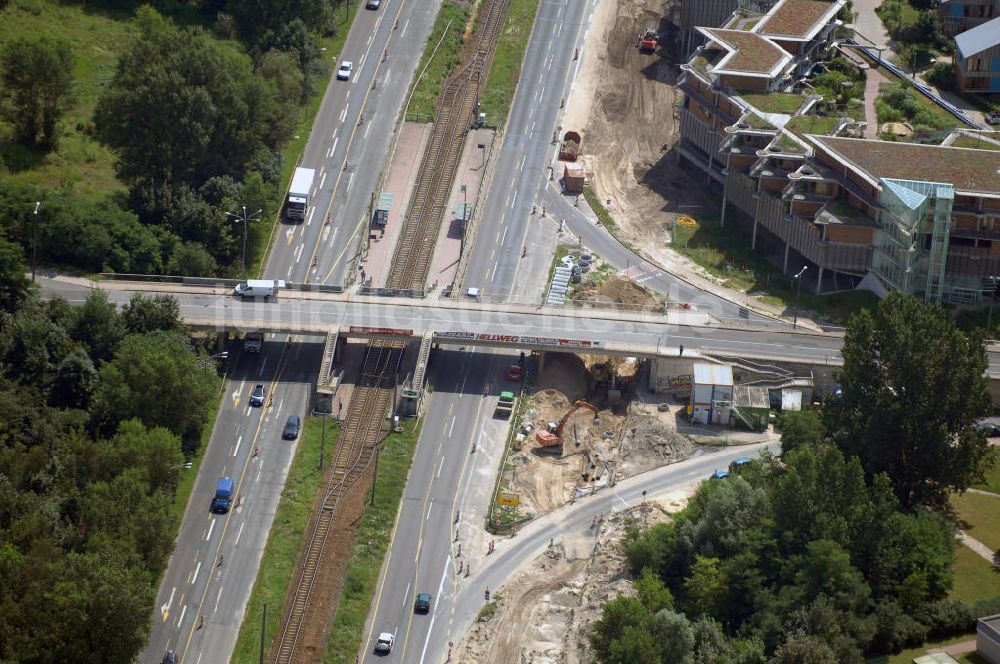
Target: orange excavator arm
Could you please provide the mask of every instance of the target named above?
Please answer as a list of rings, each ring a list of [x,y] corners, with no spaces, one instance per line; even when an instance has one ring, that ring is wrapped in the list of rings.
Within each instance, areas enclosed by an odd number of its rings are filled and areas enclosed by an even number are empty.
[[[565,425],[570,417],[577,411],[581,409],[587,409],[597,414],[598,412],[597,408],[587,402],[581,400],[574,403],[574,406],[563,416],[554,432],[555,436],[561,436]]]

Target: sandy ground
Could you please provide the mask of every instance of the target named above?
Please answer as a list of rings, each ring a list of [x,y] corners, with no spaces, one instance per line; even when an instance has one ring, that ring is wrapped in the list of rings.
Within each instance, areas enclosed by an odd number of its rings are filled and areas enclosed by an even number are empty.
[[[590,624],[600,616],[602,603],[622,594],[634,594],[627,572],[627,565],[619,543],[629,521],[646,528],[666,520],[668,513],[682,509],[687,496],[671,496],[662,503],[651,502],[611,516],[588,535],[560,540],[530,563],[493,595],[497,611],[492,617],[475,623],[457,647],[455,661],[467,664],[576,664],[595,661],[587,637]]]
[[[578,489],[586,491],[589,487],[624,478],[688,457],[694,448],[689,439],[677,432],[674,415],[669,412],[659,412],[655,405],[631,401],[612,407],[607,406],[607,389],[594,387],[592,374],[583,358],[572,354],[548,353],[523,420],[519,425],[531,424],[531,430],[525,433],[518,449],[508,458],[513,467],[509,490],[519,495],[523,512],[533,515],[543,514],[569,501]],[[535,434],[549,423],[559,421],[577,400],[584,400],[598,408],[598,420],[590,410],[580,409],[568,420],[563,432],[564,446],[555,453],[539,446]],[[642,374],[633,378],[637,387],[645,378]]]

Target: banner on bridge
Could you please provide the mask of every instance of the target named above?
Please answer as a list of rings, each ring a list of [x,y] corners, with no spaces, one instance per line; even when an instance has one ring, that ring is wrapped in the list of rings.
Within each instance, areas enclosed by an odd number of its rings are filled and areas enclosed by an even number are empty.
[[[434,337],[474,342],[497,342],[523,346],[559,346],[569,348],[595,348],[601,346],[599,341],[513,335],[506,335],[479,333],[453,331],[451,332],[436,332]]]

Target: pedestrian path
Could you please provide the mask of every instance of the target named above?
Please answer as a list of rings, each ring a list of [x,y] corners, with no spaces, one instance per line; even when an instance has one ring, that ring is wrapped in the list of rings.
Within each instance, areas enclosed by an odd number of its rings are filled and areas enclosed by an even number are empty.
[[[980,541],[974,538],[963,530],[959,530],[957,534],[958,539],[968,548],[975,553],[986,560],[992,565],[993,564],[994,552],[986,545]]]

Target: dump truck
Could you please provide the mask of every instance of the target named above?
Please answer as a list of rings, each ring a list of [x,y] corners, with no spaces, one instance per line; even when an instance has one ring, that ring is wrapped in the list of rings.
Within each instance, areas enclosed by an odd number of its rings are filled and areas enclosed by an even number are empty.
[[[567,131],[564,135],[560,146],[559,159],[563,161],[567,161],[571,162],[576,161],[579,155],[582,139],[580,133],[573,131]]]
[[[243,298],[258,297],[268,298],[277,296],[279,290],[285,287],[285,280],[248,280],[239,283],[234,288],[234,294]]]
[[[643,34],[639,37],[639,50],[642,52],[650,53],[654,52],[658,45],[659,35],[654,27],[647,27]]]
[[[509,418],[509,417],[513,411],[515,403],[515,397],[513,391],[502,391],[499,396],[499,399],[494,414],[495,417]]]
[[[288,193],[285,208],[285,217],[290,221],[304,221],[310,201],[312,188],[315,175],[315,169],[303,168],[296,168],[293,177]]]
[[[564,179],[563,183],[565,193],[578,194],[582,194],[586,183],[586,179],[583,167],[577,163],[566,163],[564,166]]]
[[[233,495],[234,485],[233,480],[229,477],[223,477],[218,480],[216,493],[212,501],[211,510],[215,513],[224,514],[228,512],[230,508]]]

